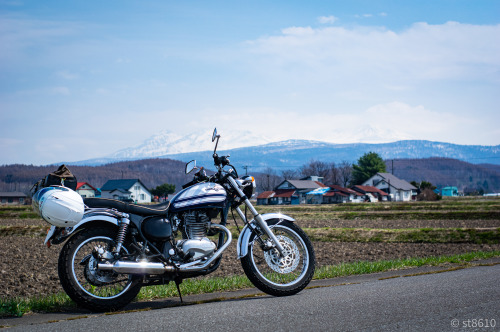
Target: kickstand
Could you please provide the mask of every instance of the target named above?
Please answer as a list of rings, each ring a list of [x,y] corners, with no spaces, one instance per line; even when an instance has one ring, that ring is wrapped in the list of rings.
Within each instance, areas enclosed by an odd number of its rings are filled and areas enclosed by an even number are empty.
[[[180,299],[182,305],[183,303],[183,301],[179,285],[182,283],[182,278],[181,280],[177,279],[175,279],[175,282],[178,292]]]

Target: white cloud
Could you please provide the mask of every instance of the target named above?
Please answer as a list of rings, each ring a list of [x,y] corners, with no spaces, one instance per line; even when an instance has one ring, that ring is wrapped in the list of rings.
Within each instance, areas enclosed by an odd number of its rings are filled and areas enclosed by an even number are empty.
[[[422,139],[467,144],[471,144],[470,136],[462,134],[480,125],[481,121],[473,114],[466,116],[445,112],[438,112],[430,110],[421,105],[412,106],[402,102],[396,101],[388,103],[379,104],[363,109],[353,110],[349,112],[302,112],[292,111],[276,108],[243,108],[227,110],[221,109],[204,111],[205,116],[201,117],[201,121],[193,122],[194,127],[199,126],[202,130],[210,123],[219,127],[224,123],[231,123],[231,128],[243,128],[274,140],[297,139],[306,139],[326,141],[337,143],[371,142],[389,142],[405,139]],[[491,145],[496,144],[494,129],[482,138]]]
[[[294,27],[283,29],[281,35],[261,38],[248,44],[253,52],[262,56],[263,64],[284,67],[293,74],[296,70],[316,68],[315,75],[335,77],[351,74],[382,78],[386,81],[393,79],[400,80],[478,79],[496,81],[500,80],[500,56],[500,25],[480,26],[449,22],[441,25],[432,25],[425,23],[416,23],[406,30],[398,32],[381,27],[357,27],[353,28],[337,27],[314,28],[308,27]],[[271,69],[266,67],[266,71]]]
[[[328,16],[324,16],[318,17],[318,22],[321,24],[332,24],[338,20],[338,18],[332,15]]]

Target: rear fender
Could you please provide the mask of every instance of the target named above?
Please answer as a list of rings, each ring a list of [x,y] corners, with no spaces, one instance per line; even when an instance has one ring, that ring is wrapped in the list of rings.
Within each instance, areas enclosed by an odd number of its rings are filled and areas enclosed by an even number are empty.
[[[248,249],[250,241],[252,237],[252,231],[256,226],[256,220],[251,220],[243,229],[238,239],[237,248],[237,255],[238,259],[240,259],[248,254]],[[264,221],[269,224],[269,222],[275,220],[278,222],[285,220],[292,222],[296,221],[292,217],[279,213],[269,213],[261,215]],[[270,226],[271,228],[274,226]]]
[[[72,227],[60,228],[61,227],[52,226],[49,230],[44,242],[44,244],[50,247],[51,244],[59,244],[65,241],[69,237],[73,234],[82,229],[88,227],[92,227],[92,224],[106,224],[116,226],[118,225],[118,219],[105,215],[94,214],[87,217],[84,217],[79,223]]]

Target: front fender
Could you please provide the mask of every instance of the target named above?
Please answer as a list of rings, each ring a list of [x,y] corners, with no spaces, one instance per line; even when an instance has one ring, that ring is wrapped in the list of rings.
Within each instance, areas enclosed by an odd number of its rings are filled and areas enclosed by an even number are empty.
[[[93,214],[85,217],[78,223],[74,226],[64,228],[61,232],[56,232],[57,229],[62,229],[55,226],[51,227],[45,239],[44,244],[50,246],[50,243],[57,244],[62,243],[66,239],[73,234],[78,230],[84,227],[88,223],[96,221],[113,224],[114,225],[118,225],[118,219],[105,215]]]
[[[255,222],[256,221],[252,220],[244,227],[238,238],[237,247],[237,253],[238,259],[240,259],[248,254],[248,248],[253,229],[255,228]],[[271,220],[286,220],[292,222],[296,221],[292,217],[279,213],[269,213],[261,215],[263,219],[267,222]]]

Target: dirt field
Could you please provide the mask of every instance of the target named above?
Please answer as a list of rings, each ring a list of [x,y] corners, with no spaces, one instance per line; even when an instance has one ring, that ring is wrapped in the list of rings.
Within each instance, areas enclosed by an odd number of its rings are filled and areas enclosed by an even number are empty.
[[[62,245],[53,246],[49,249],[43,245],[44,236],[6,235],[0,237],[0,252],[5,253],[0,256],[0,298],[25,297],[55,293],[62,291],[57,274],[57,261]],[[444,243],[371,243],[349,242],[313,242],[316,254],[317,266],[331,265],[343,262],[366,261],[371,261],[402,258],[456,254],[474,251],[481,251],[500,250],[500,244]],[[476,228],[487,227],[500,227],[500,220],[471,220],[465,221],[451,220],[416,221],[402,220],[380,221],[362,220],[336,221],[332,226],[331,222],[328,227],[404,228],[432,227],[437,228],[462,227]],[[220,268],[213,275],[221,275],[243,274],[239,261],[236,258],[236,238],[224,255],[223,261]],[[14,225],[18,226],[39,225],[47,225],[41,220],[19,219],[3,220],[0,225]],[[324,221],[311,221],[298,224],[302,227],[325,227]]]

